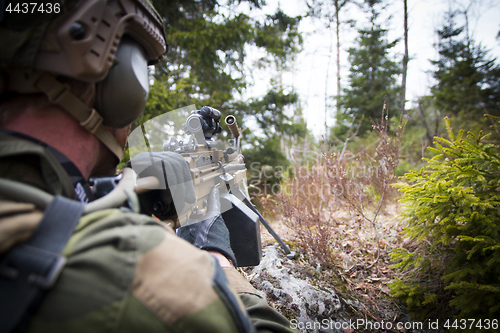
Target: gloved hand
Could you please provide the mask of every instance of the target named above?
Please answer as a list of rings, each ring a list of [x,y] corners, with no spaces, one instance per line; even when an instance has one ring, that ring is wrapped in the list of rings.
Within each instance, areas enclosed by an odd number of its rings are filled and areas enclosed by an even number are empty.
[[[153,214],[163,220],[175,214],[176,212],[180,214],[184,209],[189,209],[189,204],[194,204],[196,199],[190,171],[188,166],[182,155],[172,152],[141,152],[127,164],[141,177],[155,176],[160,182],[160,189],[147,192],[138,196],[141,204],[141,211],[147,214]]]
[[[178,236],[184,239],[200,249],[215,251],[222,254],[231,261],[236,268],[237,266],[236,260],[230,245],[230,241],[229,232],[220,213],[220,201],[218,188],[214,186],[209,195],[207,202],[207,214],[202,218],[196,219],[195,217],[191,217],[185,226],[179,227],[176,231]]]

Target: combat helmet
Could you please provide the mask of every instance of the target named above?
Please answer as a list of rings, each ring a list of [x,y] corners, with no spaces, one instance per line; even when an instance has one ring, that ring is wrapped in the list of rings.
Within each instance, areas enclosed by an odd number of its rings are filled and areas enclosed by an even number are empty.
[[[24,94],[41,93],[45,94],[51,103],[59,106],[78,120],[83,127],[93,134],[121,160],[122,150],[116,139],[105,127],[122,128],[132,123],[143,111],[147,98],[149,82],[147,66],[155,63],[164,56],[167,50],[162,20],[151,4],[149,0],[84,0],[50,1],[55,5],[59,3],[59,9],[67,12],[54,15],[46,22],[41,21],[37,26],[29,27],[30,22],[24,22],[25,26],[14,20],[8,21],[9,17],[0,18],[5,22],[0,23],[0,66],[1,71],[0,84],[0,94],[8,92]],[[66,82],[68,78],[88,83],[95,84],[95,103],[90,107],[76,96]]]

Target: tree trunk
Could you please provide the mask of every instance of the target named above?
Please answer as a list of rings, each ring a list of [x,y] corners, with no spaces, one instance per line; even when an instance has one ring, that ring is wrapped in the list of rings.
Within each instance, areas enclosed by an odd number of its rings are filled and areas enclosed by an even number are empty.
[[[339,11],[340,11],[339,0],[335,0],[335,6],[336,28],[336,38],[337,38],[336,42],[337,60],[336,58],[337,70],[337,87],[336,106],[337,114],[341,113],[340,112],[340,97],[341,91],[340,70],[340,32]]]
[[[328,118],[328,108],[329,110],[328,103],[328,98],[329,100],[328,92],[328,88],[329,72],[332,55],[333,40],[332,42],[333,37],[332,32],[331,35],[330,41],[331,39],[330,46],[328,56],[328,61],[326,70],[325,85],[325,93],[324,97],[325,105],[325,124],[324,122],[325,130],[325,136],[324,138],[325,144],[328,140],[328,136],[329,138],[328,131],[328,126],[327,122]],[[329,30],[331,31],[331,27]]]
[[[407,21],[408,17],[407,4],[407,0],[403,0],[404,4],[404,41],[405,51],[403,59],[402,85],[401,109],[401,114],[405,113],[406,91],[407,69],[409,59],[408,54],[408,23]]]

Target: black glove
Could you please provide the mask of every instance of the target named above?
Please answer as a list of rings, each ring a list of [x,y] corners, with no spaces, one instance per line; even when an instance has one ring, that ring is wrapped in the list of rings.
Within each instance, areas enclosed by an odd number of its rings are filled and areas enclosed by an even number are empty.
[[[199,248],[205,250],[210,250],[218,252],[222,254],[231,261],[236,268],[237,266],[236,260],[230,244],[229,232],[221,215],[220,214],[220,204],[219,191],[217,187],[213,187],[209,195],[207,202],[207,212],[202,220],[191,216],[186,225],[176,229],[177,235]]]
[[[196,199],[190,171],[188,166],[182,155],[172,152],[141,152],[127,164],[141,177],[155,176],[160,182],[160,189],[147,192],[139,195],[141,207],[141,212],[149,215],[153,214],[162,220],[166,219],[189,208],[189,204],[194,204]]]

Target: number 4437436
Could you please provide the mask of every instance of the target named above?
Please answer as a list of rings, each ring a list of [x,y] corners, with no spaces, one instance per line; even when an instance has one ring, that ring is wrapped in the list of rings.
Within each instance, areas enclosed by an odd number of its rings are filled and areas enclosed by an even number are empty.
[[[444,324],[444,328],[449,329],[453,328],[456,329],[468,329],[466,330],[475,329],[487,329],[485,330],[493,329],[497,330],[499,326],[498,319],[492,319],[494,320],[486,319],[458,319],[452,320],[448,319]]]
[[[48,3],[29,2],[31,3],[25,2],[19,2],[14,4],[10,1],[5,9],[5,12],[10,13],[26,14],[29,13],[44,13],[48,14],[55,13],[60,13],[61,9],[60,3],[54,3],[46,2]]]

